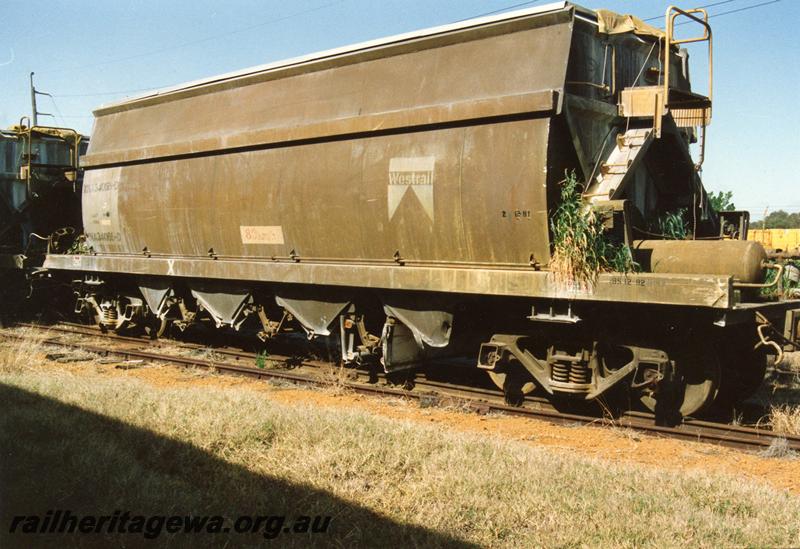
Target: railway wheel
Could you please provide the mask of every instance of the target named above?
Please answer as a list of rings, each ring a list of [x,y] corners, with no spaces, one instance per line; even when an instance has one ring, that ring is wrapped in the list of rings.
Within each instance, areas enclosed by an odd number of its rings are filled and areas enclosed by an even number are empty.
[[[754,395],[762,384],[766,375],[768,363],[768,358],[765,354],[753,352],[749,349],[750,353],[742,361],[744,368],[739,369],[735,378],[736,382],[734,390],[735,402],[740,402]]]
[[[645,379],[657,376],[661,378],[654,384],[656,388],[643,391],[640,396],[641,403],[648,409],[656,414],[658,420],[660,416],[672,416],[677,412],[684,417],[700,413],[709,407],[716,399],[720,385],[721,373],[720,364],[713,345],[700,342],[669,352],[669,366],[662,371],[658,372],[646,368],[641,373]],[[669,418],[667,422],[673,422]]]
[[[144,325],[144,329],[145,333],[149,338],[154,340],[162,337],[166,331],[169,324],[168,318],[164,317],[159,318],[153,315],[149,315]]]
[[[510,405],[517,406],[521,405],[526,395],[530,394],[537,388],[531,375],[516,358],[511,357],[502,368],[494,370],[488,371],[489,376],[496,386],[503,391],[505,400]]]
[[[755,327],[748,325],[729,334],[719,340],[717,344],[718,353],[721,359],[723,376],[721,382],[718,400],[722,406],[734,406],[752,396],[762,384],[766,375],[768,358],[765,353],[752,350],[757,342]]]

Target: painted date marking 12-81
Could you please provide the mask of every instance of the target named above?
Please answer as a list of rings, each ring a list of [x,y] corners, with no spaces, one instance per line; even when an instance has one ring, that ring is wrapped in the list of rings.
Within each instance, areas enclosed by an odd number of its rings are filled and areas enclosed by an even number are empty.
[[[635,278],[615,276],[610,279],[610,285],[640,286],[641,287],[646,286],[646,279],[640,278]]]
[[[512,218],[519,219],[530,218],[532,217],[531,210],[515,210],[511,211],[501,210],[501,217],[506,218]]]

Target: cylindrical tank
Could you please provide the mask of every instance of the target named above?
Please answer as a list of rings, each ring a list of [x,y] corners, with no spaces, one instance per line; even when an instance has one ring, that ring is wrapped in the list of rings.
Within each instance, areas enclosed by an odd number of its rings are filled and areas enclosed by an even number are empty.
[[[656,273],[725,275],[733,276],[738,282],[753,283],[762,282],[764,277],[763,262],[768,258],[764,249],[758,242],[733,240],[716,240],[712,241],[702,240],[641,240],[634,242],[634,259],[639,262],[644,271]]]

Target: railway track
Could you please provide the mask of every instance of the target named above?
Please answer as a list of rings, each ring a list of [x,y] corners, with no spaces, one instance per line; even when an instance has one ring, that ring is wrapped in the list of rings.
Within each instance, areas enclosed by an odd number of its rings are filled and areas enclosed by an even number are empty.
[[[653,414],[630,411],[613,418],[559,412],[544,399],[527,397],[520,407],[506,405],[500,391],[479,386],[456,384],[422,378],[414,379],[413,386],[392,386],[385,377],[357,370],[343,370],[326,361],[271,353],[267,359],[274,367],[257,367],[260,355],[228,347],[210,348],[206,345],[168,340],[151,340],[146,338],[104,334],[95,328],[69,323],[46,325],[24,323],[17,326],[44,332],[49,336],[42,343],[58,347],[83,351],[124,361],[139,360],[214,370],[220,373],[266,380],[278,380],[302,385],[323,386],[336,384],[358,393],[415,399],[423,406],[457,404],[460,408],[481,413],[492,412],[543,420],[554,424],[625,428],[645,435],[714,444],[746,450],[762,450],[782,439],[790,450],[800,451],[800,437],[775,433],[767,429],[690,419],[675,428],[655,425]],[[7,332],[0,332],[0,338],[13,337]],[[175,351],[182,351],[189,354],[179,356]],[[98,341],[92,343],[86,342],[90,337]]]

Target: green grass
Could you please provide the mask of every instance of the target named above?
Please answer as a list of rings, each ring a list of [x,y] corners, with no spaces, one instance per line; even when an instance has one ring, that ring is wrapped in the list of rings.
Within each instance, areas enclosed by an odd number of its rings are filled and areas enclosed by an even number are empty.
[[[634,261],[629,247],[616,239],[605,230],[603,218],[594,207],[584,202],[581,195],[581,186],[574,173],[568,173],[561,185],[561,199],[550,221],[553,243],[553,253],[549,269],[560,278],[586,285],[593,285],[600,272],[636,272],[640,266]]]
[[[783,260],[784,270],[782,276],[781,284],[764,288],[758,292],[762,297],[770,299],[781,298],[797,298],[796,294],[800,291],[800,281],[796,282],[791,280],[788,271],[784,269],[789,266],[800,268],[800,261],[794,260]],[[767,269],[764,284],[772,284],[775,280],[778,274],[778,269]]]
[[[317,408],[300,402],[291,407],[270,402],[265,395],[237,388],[157,388],[134,379],[72,374],[26,367],[21,354],[7,349],[0,361],[0,481],[0,519],[7,525],[8,515],[63,508],[104,514],[120,509],[146,513],[333,515],[330,532],[323,537],[280,536],[279,545],[387,546],[598,547],[667,547],[796,546],[800,544],[800,500],[781,491],[739,479],[690,471],[678,473],[584,458],[489,436],[455,433],[444,428],[376,417],[365,412]],[[257,544],[262,538],[199,536],[162,540],[181,547]],[[81,545],[134,544],[135,539],[80,538]],[[31,545],[32,538],[0,539],[0,546]],[[39,540],[61,545],[64,539]]]
[[[687,238],[689,234],[689,224],[686,218],[688,214],[687,208],[680,208],[676,210],[664,212],[653,220],[648,226],[648,231],[661,237],[668,240],[683,240]]]
[[[87,237],[83,234],[79,234],[74,240],[66,252],[68,254],[87,254],[91,252],[91,247],[87,243]]]
[[[262,350],[256,355],[255,362],[256,367],[263,370],[266,366],[269,355],[268,351]]]

